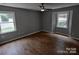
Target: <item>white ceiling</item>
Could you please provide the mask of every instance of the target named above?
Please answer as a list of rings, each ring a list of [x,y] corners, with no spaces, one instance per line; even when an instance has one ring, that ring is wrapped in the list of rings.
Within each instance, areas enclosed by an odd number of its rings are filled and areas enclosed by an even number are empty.
[[[40,10],[40,7],[38,7],[42,4],[40,3],[0,3],[0,5],[7,6],[15,7],[28,9],[36,10]],[[47,9],[55,9],[65,7],[76,5],[79,5],[78,3],[46,3],[44,4]]]

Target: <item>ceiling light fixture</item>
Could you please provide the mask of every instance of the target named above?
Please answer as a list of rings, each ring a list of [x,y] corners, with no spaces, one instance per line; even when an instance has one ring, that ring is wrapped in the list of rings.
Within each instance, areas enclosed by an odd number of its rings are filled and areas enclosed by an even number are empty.
[[[46,10],[42,9],[41,9],[42,12]]]
[[[43,2],[40,7],[42,12],[45,11],[45,7]]]

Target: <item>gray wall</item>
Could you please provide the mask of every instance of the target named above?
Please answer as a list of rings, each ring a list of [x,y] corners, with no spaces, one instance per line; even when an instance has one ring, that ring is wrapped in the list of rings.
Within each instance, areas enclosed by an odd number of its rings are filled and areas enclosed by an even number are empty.
[[[5,6],[0,6],[0,11],[11,11],[15,12],[15,17],[16,23],[17,31],[5,34],[1,35],[0,36],[0,43],[5,41],[10,40],[13,38],[19,37],[20,36],[25,35],[38,31],[44,31],[53,32],[55,23],[55,21],[53,17],[53,15],[54,17],[53,12],[62,11],[73,10],[72,24],[71,33],[72,31],[71,35],[75,37],[78,37],[79,39],[79,25],[78,27],[79,23],[79,6],[75,6],[63,8],[52,10],[50,10],[46,12],[41,12],[30,10],[22,9],[18,8],[14,8]]]
[[[67,11],[72,10],[73,12],[72,19],[72,23],[71,34],[74,38],[75,37],[79,38],[79,5],[76,6],[74,6],[63,8],[55,9],[51,11],[47,12],[44,12],[43,15],[43,30],[50,32],[51,30],[51,33],[53,29],[54,30],[54,25],[56,24],[51,24],[55,22],[53,15],[54,12]],[[53,28],[52,27],[53,25]]]
[[[42,30],[45,31],[51,32],[52,30],[52,10],[48,10],[50,11],[43,12],[42,17],[42,23],[43,21],[42,26]]]
[[[11,11],[15,12],[16,28],[16,31],[14,32],[9,33],[1,35],[0,36],[0,43],[5,41],[10,40],[13,38],[19,37],[20,36],[29,34],[34,32],[42,30],[41,29],[41,13],[37,11],[29,10],[17,8],[8,7],[4,6],[0,6],[0,11]]]

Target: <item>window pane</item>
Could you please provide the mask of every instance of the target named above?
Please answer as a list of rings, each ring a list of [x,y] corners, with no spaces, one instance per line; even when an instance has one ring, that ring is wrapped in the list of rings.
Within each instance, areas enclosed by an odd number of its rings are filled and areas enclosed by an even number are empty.
[[[2,13],[0,13],[0,23],[3,22],[13,22],[13,18],[14,19],[12,14]]]
[[[14,25],[13,23],[1,23],[1,33],[5,33],[14,31],[15,30]]]
[[[0,11],[0,32],[1,34],[11,32],[16,30],[14,24],[15,24],[14,21],[14,13],[12,12]]]
[[[57,27],[63,28],[67,28],[67,13],[63,13],[65,14],[58,14],[57,19]]]

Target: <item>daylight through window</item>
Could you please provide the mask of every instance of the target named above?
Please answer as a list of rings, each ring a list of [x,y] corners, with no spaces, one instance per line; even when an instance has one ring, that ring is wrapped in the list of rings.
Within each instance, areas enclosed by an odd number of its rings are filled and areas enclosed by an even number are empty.
[[[66,13],[58,13],[57,16],[57,27],[62,28],[67,28],[67,24],[68,20],[67,22],[68,18],[68,14]]]
[[[14,17],[14,13],[12,12],[0,12],[0,34],[11,32],[15,31],[16,30],[15,27]]]

